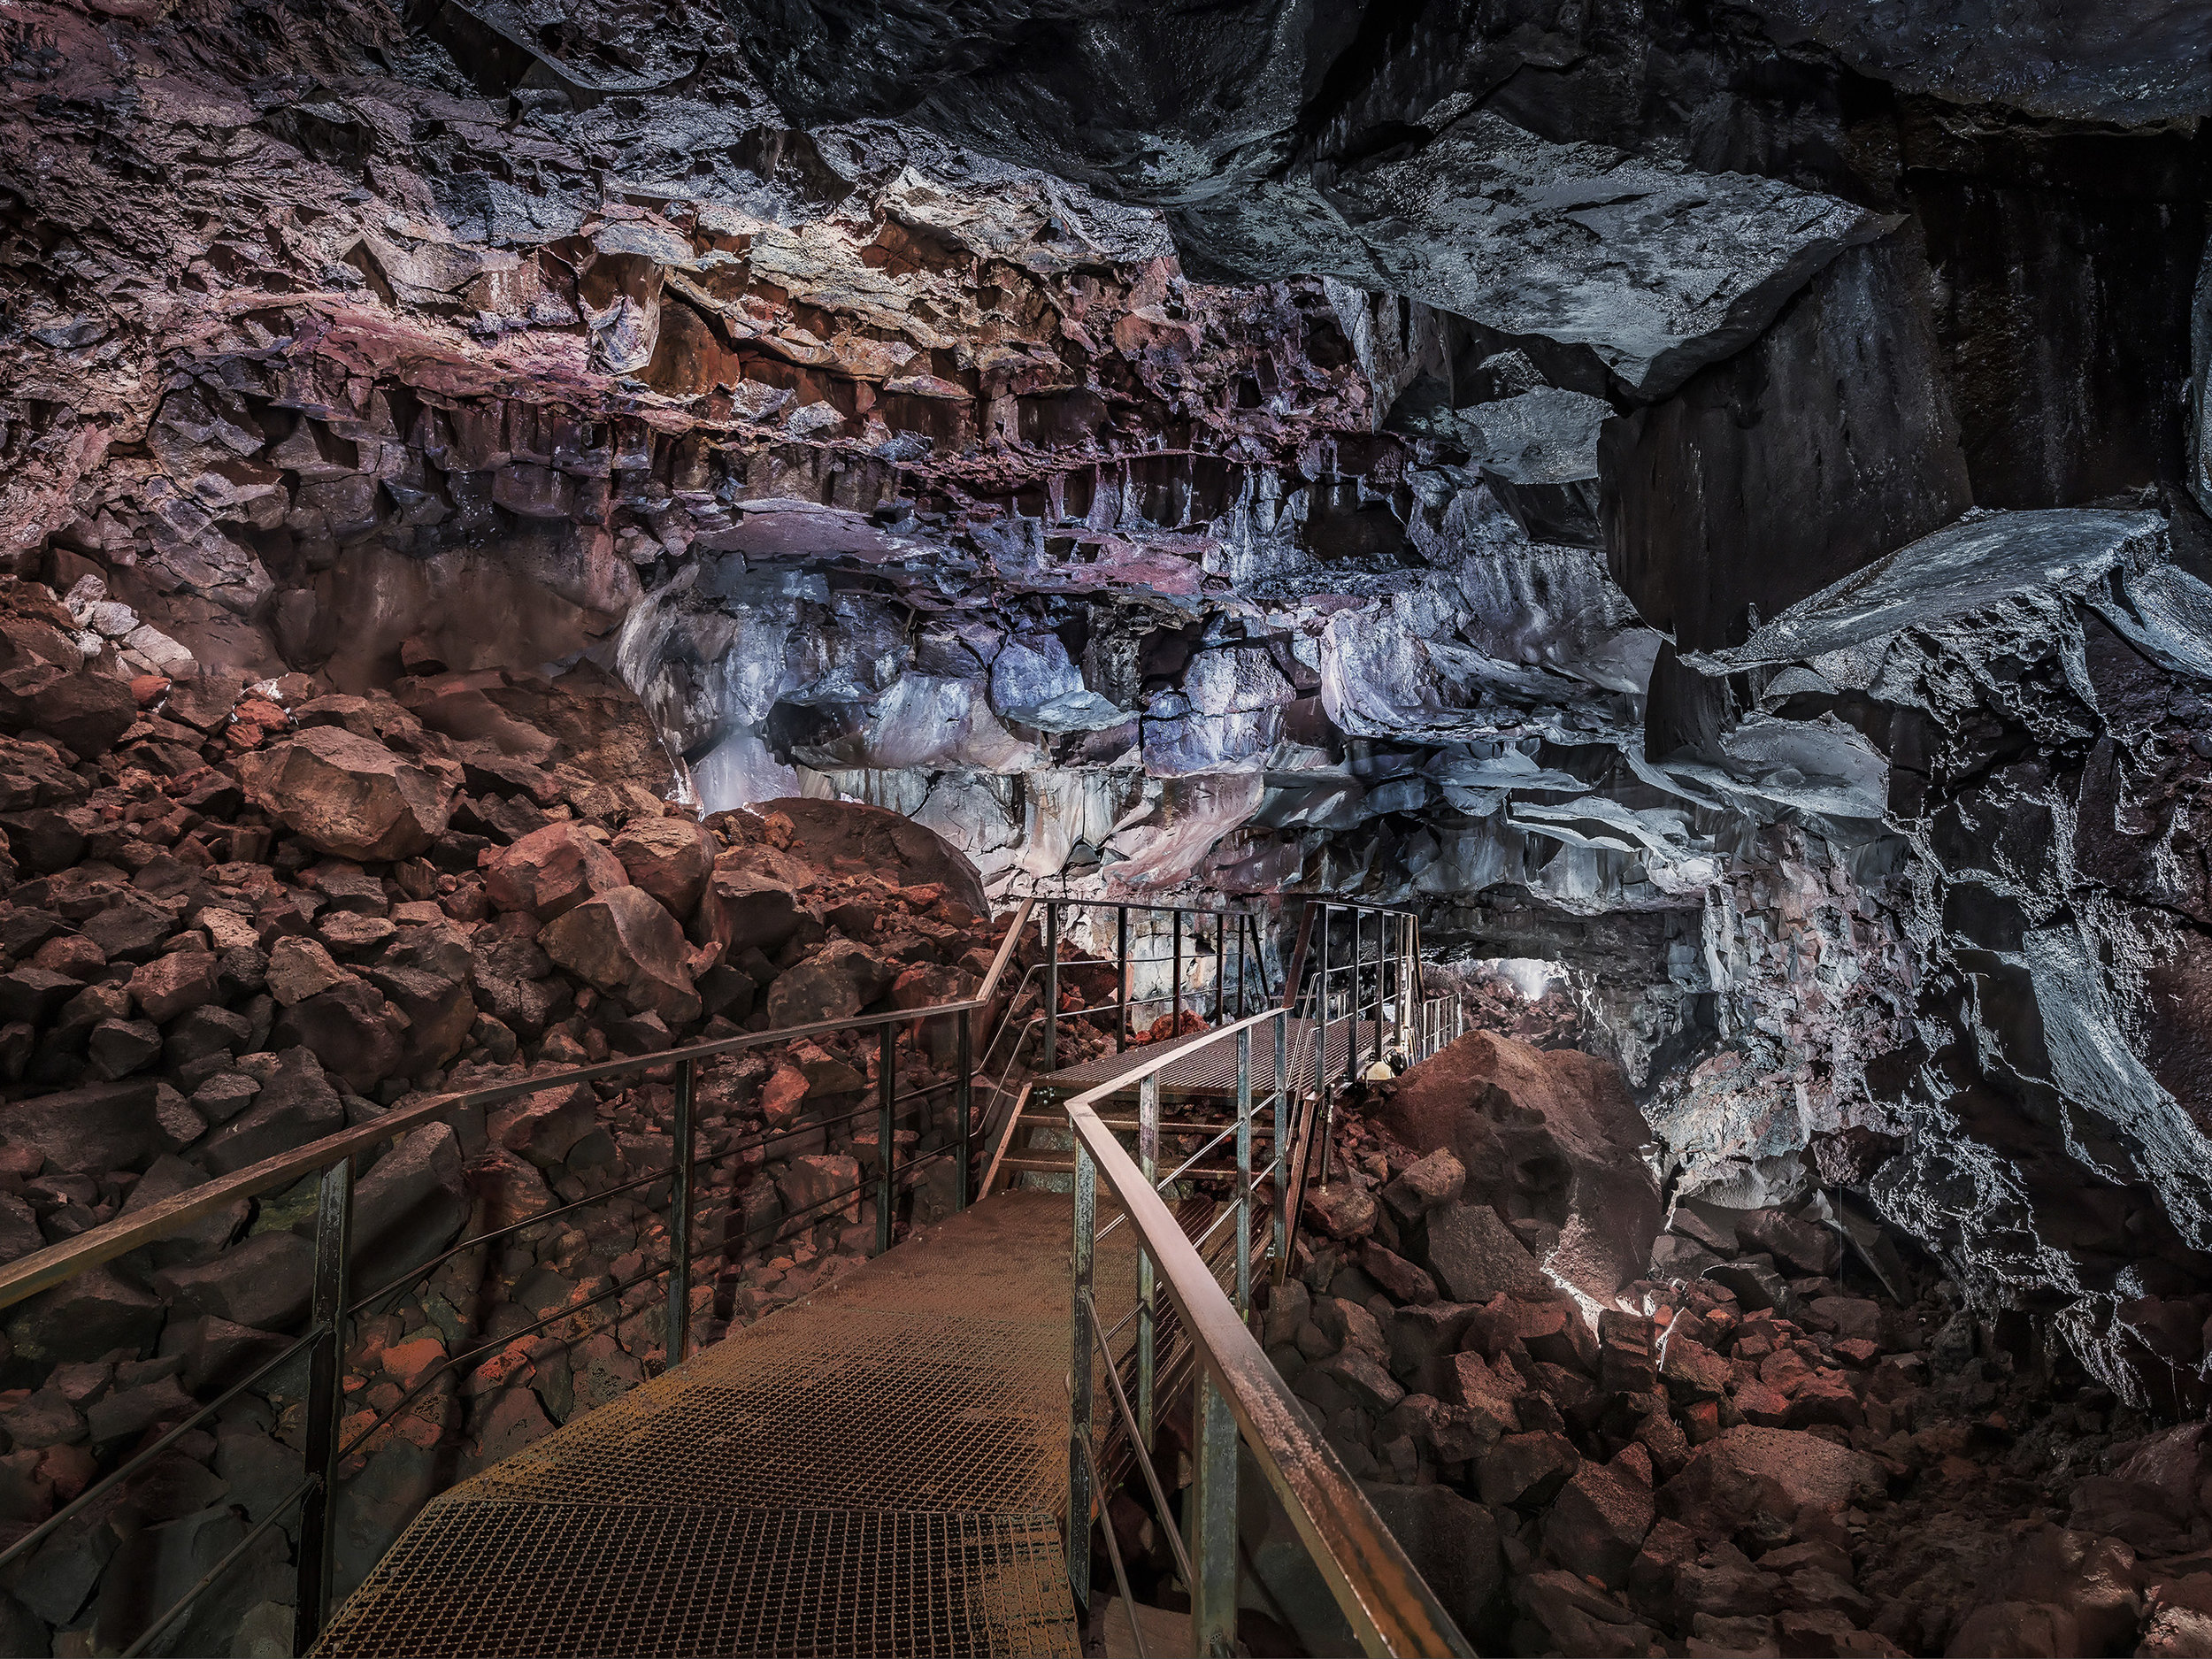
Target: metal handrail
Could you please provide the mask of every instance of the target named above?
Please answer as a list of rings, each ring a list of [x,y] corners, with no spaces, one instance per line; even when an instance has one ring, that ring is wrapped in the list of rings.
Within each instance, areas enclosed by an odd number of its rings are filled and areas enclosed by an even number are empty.
[[[1191,1504],[1196,1571],[1189,1577],[1195,1640],[1227,1634],[1234,1621],[1235,1439],[1248,1445],[1365,1653],[1375,1655],[1450,1654],[1472,1659],[1472,1649],[1327,1443],[1310,1432],[1295,1398],[1148,1178],[1094,1110],[1107,1096],[1213,1043],[1288,1015],[1279,1009],[1170,1046],[1137,1069],[1064,1103],[1078,1146],[1076,1268],[1077,1322],[1085,1328],[1091,1240],[1085,1235],[1095,1179],[1101,1175],[1136,1230],[1144,1258],[1156,1264],[1199,1365],[1200,1395],[1194,1408],[1199,1480]],[[1090,1332],[1078,1329],[1078,1435],[1087,1436]],[[1250,1042],[1240,1041],[1240,1095],[1250,1099]],[[1079,1552],[1071,1509],[1071,1561],[1087,1560],[1087,1540]]]
[[[770,1030],[575,1068],[474,1090],[431,1095],[409,1107],[394,1109],[368,1122],[282,1153],[147,1207],[130,1218],[120,1217],[0,1266],[0,1310],[13,1305],[96,1266],[170,1235],[174,1230],[244,1199],[290,1185],[298,1178],[454,1112],[500,1103],[550,1090],[845,1031],[869,1029],[986,1010],[1030,910],[1025,901],[976,996],[913,1010],[861,1015]]]
[[[677,1076],[672,1166],[588,1196],[585,1203],[664,1179],[672,1181],[668,1261],[598,1294],[594,1302],[668,1274],[667,1364],[680,1363],[687,1349],[690,1268],[703,1252],[691,1248],[695,1170],[737,1148],[699,1156],[692,1111],[698,1062],[703,1058],[841,1032],[874,1029],[879,1034],[877,1171],[879,1250],[889,1248],[892,1201],[897,1184],[895,1117],[897,1103],[953,1087],[957,1092],[956,1207],[965,1209],[970,1195],[974,1017],[988,1008],[1034,908],[1026,899],[1013,916],[976,996],[928,1006],[777,1028],[523,1079],[480,1089],[437,1094],[207,1183],[0,1267],[0,1309],[14,1305],[242,1200],[293,1185],[306,1173],[320,1171],[309,1328],[294,1345],[60,1509],[40,1529],[0,1552],[0,1563],[12,1559],[149,1463],[160,1449],[274,1367],[306,1353],[310,1367],[305,1480],[276,1513],[301,1502],[295,1642],[304,1650],[322,1627],[334,1568],[334,1532],[329,1516],[340,1462],[390,1417],[339,1445],[345,1321],[365,1305],[427,1277],[453,1250],[349,1304],[355,1156],[451,1114],[563,1087],[673,1067]],[[899,1025],[949,1017],[959,1019],[956,1074],[948,1084],[897,1094],[895,1037]],[[234,1551],[139,1635],[132,1653],[154,1642],[238,1552]],[[910,1159],[905,1174],[938,1156]],[[575,1311],[565,1308],[538,1326]],[[461,1247],[481,1247],[490,1233]]]

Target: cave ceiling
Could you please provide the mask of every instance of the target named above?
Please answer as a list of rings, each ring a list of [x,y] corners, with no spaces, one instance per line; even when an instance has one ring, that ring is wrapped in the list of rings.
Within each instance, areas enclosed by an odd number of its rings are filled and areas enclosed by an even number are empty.
[[[2195,813],[2212,757],[2212,476],[2200,388],[2212,348],[2203,266],[2212,22],[2185,4],[1748,4],[835,6],[795,0],[422,0],[416,4],[24,0],[0,12],[0,534],[11,568],[72,596],[86,646],[134,672],[311,671],[339,688],[589,659],[630,682],[667,738],[673,787],[716,808],[810,789],[895,806],[965,847],[997,892],[1345,892],[1417,903],[1451,950],[1560,962],[1646,1099],[1678,1183],[1753,1202],[1822,1180],[1870,1192],[1987,1296],[2063,1317],[2116,1379],[2137,1376],[2157,1312],[2208,1285],[2212,881]]]

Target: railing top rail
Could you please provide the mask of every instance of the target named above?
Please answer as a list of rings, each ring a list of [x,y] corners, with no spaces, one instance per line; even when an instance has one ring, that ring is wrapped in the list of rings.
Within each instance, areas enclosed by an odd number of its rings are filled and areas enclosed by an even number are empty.
[[[457,1111],[494,1105],[551,1089],[603,1080],[759,1047],[827,1034],[980,1011],[988,1007],[1033,906],[1025,899],[1011,923],[976,996],[919,1009],[863,1015],[758,1032],[552,1072],[472,1090],[437,1094],[208,1182],[0,1266],[0,1310],[9,1307],[234,1203],[292,1184],[305,1175]]]
[[[1088,1103],[1102,1089],[1065,1103],[1071,1130],[1118,1199],[1158,1269],[1191,1343],[1228,1403],[1261,1469],[1326,1581],[1363,1650],[1371,1655],[1474,1655],[1470,1646],[1332,1449],[1309,1430],[1291,1392],[1166,1206]],[[1282,1018],[1282,1010],[1175,1044],[1162,1064],[1260,1021]]]

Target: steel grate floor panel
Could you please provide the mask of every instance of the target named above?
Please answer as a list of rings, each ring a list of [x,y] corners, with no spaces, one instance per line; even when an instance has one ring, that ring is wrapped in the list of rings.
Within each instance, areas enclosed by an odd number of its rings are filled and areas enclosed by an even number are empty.
[[[319,1651],[357,1655],[1073,1655],[1079,1652],[1069,1609],[1060,1527],[1051,1515],[994,1516],[508,1502],[454,1495],[433,1502],[347,1604],[319,1645]]]
[[[1064,1196],[999,1194],[559,1429],[426,1507],[317,1642],[318,1654],[1072,1654],[1078,1650],[1059,1522],[1067,1504],[1070,1202]],[[1134,1239],[1124,1227],[1100,1246],[1096,1294],[1109,1321],[1134,1304]]]
[[[762,1340],[719,1345],[672,1377],[621,1397],[480,1475],[473,1489],[506,1497],[635,1503],[680,1502],[1025,1512],[1055,1510],[1064,1501],[1066,1327],[970,1320],[949,1344],[942,1320],[926,1316],[842,1309],[833,1327],[811,1320],[774,1333],[775,1317],[757,1327]]]

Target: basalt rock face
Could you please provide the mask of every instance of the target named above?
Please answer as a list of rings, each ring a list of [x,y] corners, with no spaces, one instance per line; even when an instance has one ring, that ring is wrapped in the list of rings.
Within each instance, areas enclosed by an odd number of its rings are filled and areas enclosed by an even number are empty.
[[[620,829],[609,802],[670,793],[699,813],[839,795],[916,819],[973,864],[966,909],[1051,879],[1079,896],[1329,891],[1415,904],[1499,1025],[1618,1060],[1664,1150],[1669,1196],[1795,1204],[1823,1185],[1869,1194],[1935,1249],[1981,1306],[2046,1314],[2130,1397],[2186,1406],[2203,1386],[2200,1003],[2206,907],[2193,818],[2207,654],[2207,99],[2201,18],[2185,6],[1746,5],[836,8],[340,4],[261,21],[204,0],[88,11],[54,0],[0,27],[0,531],[18,585],[0,624],[0,722],[42,738],[1,810],[20,879],[100,856],[72,763],[127,742],[235,748],[242,807],[354,862],[525,842],[559,803]],[[783,952],[806,926],[784,883],[648,836],[511,872],[536,926],[564,919],[579,981],[636,1019],[687,1013],[683,974],[616,975],[631,887],[685,924],[684,948]],[[372,1032],[379,1005],[434,1033],[455,1011],[395,978],[373,1007],[299,960],[285,1030],[367,1075],[422,1056]],[[149,1039],[136,1004],[88,1022],[83,1056],[127,1079]],[[459,771],[316,752],[391,739],[390,698]],[[150,1008],[197,994],[189,963],[144,986]],[[35,1030],[64,987],[34,977],[18,988]]]

